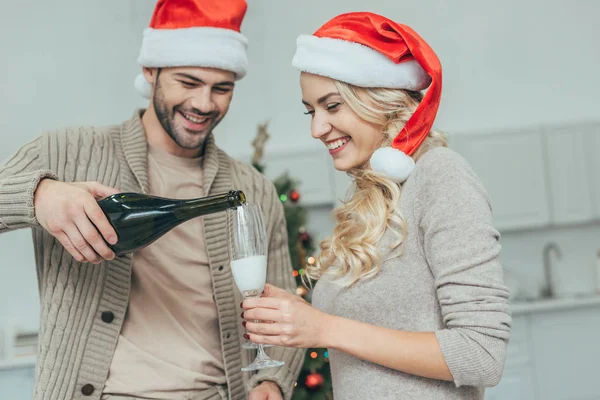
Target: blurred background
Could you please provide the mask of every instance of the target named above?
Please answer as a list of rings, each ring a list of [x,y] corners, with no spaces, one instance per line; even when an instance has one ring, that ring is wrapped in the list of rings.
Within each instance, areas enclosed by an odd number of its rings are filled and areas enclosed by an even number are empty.
[[[265,174],[274,179],[287,172],[298,184],[292,188],[300,195],[294,202],[306,210],[306,221],[292,228],[308,232],[315,245],[332,231],[331,210],[344,195],[350,183],[345,175],[333,170],[328,152],[309,135],[309,118],[303,114],[297,72],[290,66],[298,34],[312,33],[329,18],[347,11],[374,11],[413,27],[436,50],[444,69],[443,97],[435,126],[449,135],[450,145],[470,162],[492,196],[496,225],[502,234],[502,259],[507,284],[511,287],[514,324],[503,379],[497,387],[486,391],[486,399],[529,400],[600,400],[597,367],[600,357],[600,152],[600,47],[599,2],[594,0],[414,1],[305,0],[301,1],[250,0],[242,32],[249,40],[249,75],[237,84],[230,113],[216,130],[217,144],[237,159],[249,162],[254,151],[251,142],[264,122],[270,136],[265,148]],[[44,131],[72,125],[118,124],[147,103],[133,89],[133,81],[140,68],[136,62],[143,30],[148,24],[155,2],[150,0],[105,0],[101,2],[23,0],[3,3],[0,18],[0,161]],[[0,399],[31,399],[39,322],[39,300],[30,231],[22,230],[0,236]],[[322,395],[323,385],[313,374],[324,376],[327,362],[325,351],[315,353],[318,364],[305,370],[314,380],[298,382],[311,399]]]

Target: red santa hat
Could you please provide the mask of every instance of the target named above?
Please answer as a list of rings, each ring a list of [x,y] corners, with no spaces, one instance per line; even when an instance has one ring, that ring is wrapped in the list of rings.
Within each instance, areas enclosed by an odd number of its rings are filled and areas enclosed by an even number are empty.
[[[149,27],[144,30],[142,43],[138,61],[142,67],[171,67],[192,66],[216,68],[234,72],[237,80],[243,78],[247,71],[247,39],[239,32],[247,7],[246,0],[228,0],[224,1],[206,0],[158,0]],[[142,74],[136,76],[135,87],[143,96],[149,98],[152,90],[151,85]]]
[[[360,12],[338,15],[319,28],[313,35],[300,35],[297,40],[297,49],[292,62],[293,66],[301,71],[327,77],[361,87],[381,87],[419,91],[429,88],[418,107],[403,128],[394,139],[391,147],[377,148],[370,160],[371,168],[399,182],[405,181],[414,168],[414,162],[411,156],[425,139],[432,127],[440,102],[442,82],[441,63],[432,48],[411,28],[374,13]]]

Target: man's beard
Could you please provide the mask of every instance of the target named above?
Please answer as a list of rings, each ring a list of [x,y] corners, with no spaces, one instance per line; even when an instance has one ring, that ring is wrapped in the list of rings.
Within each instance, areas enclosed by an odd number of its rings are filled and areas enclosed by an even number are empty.
[[[153,104],[156,115],[163,128],[167,133],[175,142],[179,146],[186,149],[199,149],[203,147],[206,138],[218,124],[222,118],[217,119],[217,113],[213,112],[206,113],[194,108],[190,108],[186,109],[182,104],[177,105],[170,109],[167,103],[157,78],[156,86],[153,99]],[[188,112],[203,117],[209,117],[211,124],[205,130],[205,132],[198,132],[194,134],[190,134],[184,127],[176,127],[175,122],[175,115],[177,112],[184,113]]]

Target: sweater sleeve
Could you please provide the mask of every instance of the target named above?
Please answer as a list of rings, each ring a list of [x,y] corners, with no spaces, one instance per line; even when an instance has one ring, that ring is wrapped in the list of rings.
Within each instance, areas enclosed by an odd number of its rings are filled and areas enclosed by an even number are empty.
[[[19,149],[5,164],[0,167],[0,233],[21,228],[39,226],[36,219],[33,199],[35,191],[40,181],[45,178],[57,179],[56,175],[45,166],[45,155],[42,144],[44,138],[40,137],[28,143]]]
[[[267,282],[275,286],[295,294],[296,284],[295,279],[292,274],[293,270],[290,259],[288,244],[287,228],[283,206],[272,183],[265,181],[266,189],[262,203],[267,221],[267,233],[269,237],[269,248],[267,272]],[[304,359],[305,349],[300,349],[275,346],[264,350],[274,359],[284,361],[285,365],[278,368],[271,368],[260,370],[250,378],[249,383],[251,388],[264,381],[273,381],[279,386],[283,394],[284,399],[289,400],[292,395],[294,384],[300,372]]]
[[[503,273],[499,258],[499,233],[494,229],[490,202],[484,187],[467,162],[451,150],[440,148],[431,151],[422,157],[417,180],[418,188],[415,211],[421,237],[424,254],[434,277],[437,296],[445,328],[435,332],[443,355],[457,386],[495,386],[500,380],[504,366],[505,352],[511,324],[509,308],[509,291],[503,282]]]

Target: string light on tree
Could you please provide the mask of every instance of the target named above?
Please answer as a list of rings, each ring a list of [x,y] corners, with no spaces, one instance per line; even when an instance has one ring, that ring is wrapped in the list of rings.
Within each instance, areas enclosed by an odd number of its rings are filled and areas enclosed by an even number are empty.
[[[308,294],[308,290],[305,286],[301,285],[300,285],[296,288],[296,292],[299,296],[304,297]]]

